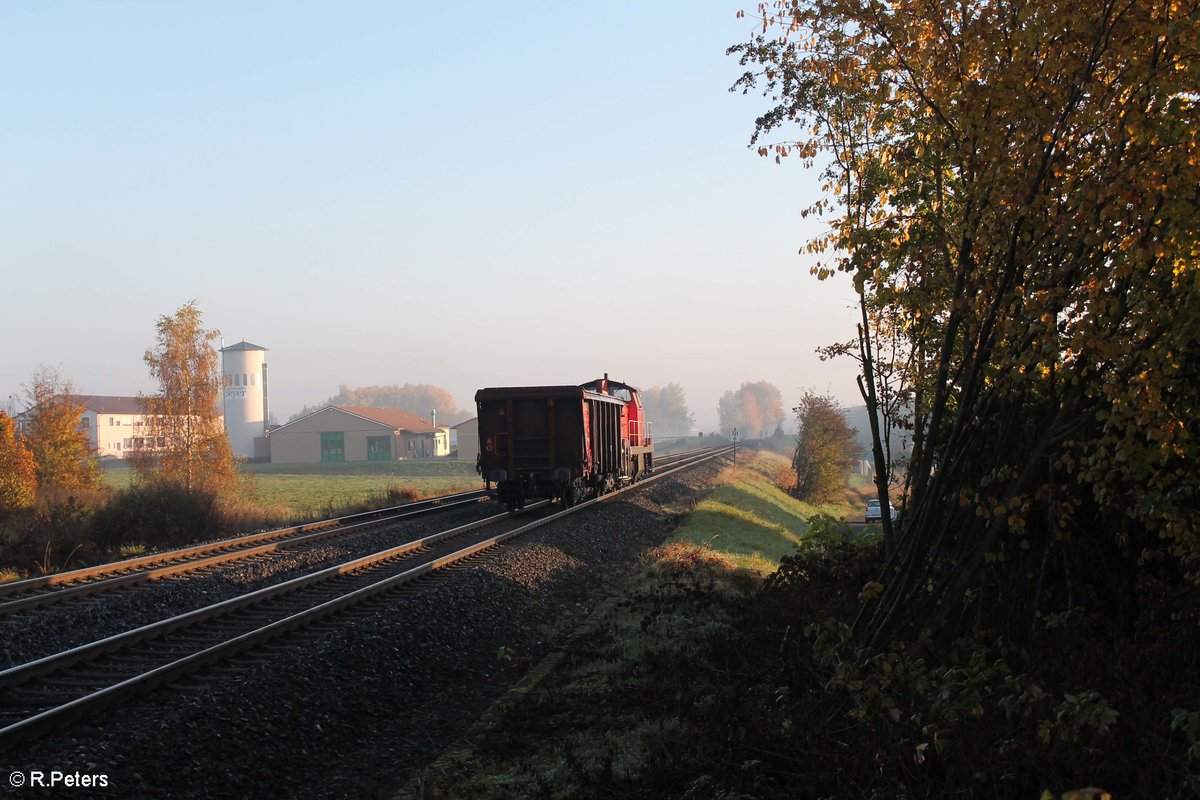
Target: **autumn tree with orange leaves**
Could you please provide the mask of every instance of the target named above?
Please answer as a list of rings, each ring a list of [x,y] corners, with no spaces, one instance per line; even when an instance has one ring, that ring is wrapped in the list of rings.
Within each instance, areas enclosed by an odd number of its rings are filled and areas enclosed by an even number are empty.
[[[719,424],[723,434],[729,437],[736,428],[741,439],[754,439],[770,437],[778,431],[784,419],[782,396],[777,387],[766,381],[744,382],[738,389],[725,392],[719,400],[718,411]]]
[[[103,476],[97,455],[81,422],[86,410],[71,381],[63,377],[56,367],[41,366],[35,372],[25,388],[30,408],[25,413],[27,420],[24,438],[36,464],[39,485],[43,491],[55,489],[69,496],[75,493],[97,491],[103,484]]]
[[[0,516],[31,507],[36,499],[37,479],[37,466],[30,451],[21,437],[15,437],[14,423],[7,413],[0,411]]]
[[[764,90],[773,105],[757,122],[753,143],[767,157],[794,158],[823,169],[825,195],[812,209],[829,227],[806,248],[820,259],[812,270],[820,279],[849,278],[859,294],[858,337],[847,348],[862,364],[862,394],[872,412],[877,463],[881,460],[880,414],[888,411],[913,434],[907,505],[884,573],[856,628],[866,643],[941,625],[1019,634],[1042,615],[1088,601],[1127,609],[1147,571],[1167,563],[1194,582],[1200,575],[1197,509],[1200,505],[1200,450],[1193,427],[1200,416],[1200,14],[1195,3],[1124,0],[809,0],[762,4],[760,33],[733,49],[749,70],[734,88]],[[881,362],[880,331],[900,337]]]
[[[175,484],[190,492],[209,492],[218,496],[235,493],[239,486],[239,479],[229,440],[224,430],[219,403],[222,382],[215,343],[221,333],[217,329],[206,330],[196,301],[190,301],[171,315],[164,315],[157,320],[155,344],[143,355],[151,376],[159,382],[160,393],[141,398],[146,411],[146,432],[153,445],[138,453],[133,461],[140,480],[148,483]]]

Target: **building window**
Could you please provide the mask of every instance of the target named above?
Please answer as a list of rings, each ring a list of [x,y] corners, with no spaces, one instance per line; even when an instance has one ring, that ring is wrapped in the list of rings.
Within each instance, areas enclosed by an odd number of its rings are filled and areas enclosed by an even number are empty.
[[[240,375],[236,374],[234,374],[234,386],[240,386]]]
[[[321,456],[321,462],[345,462],[344,437],[344,432],[320,432]]]
[[[255,386],[257,385],[257,374],[250,374],[250,385]]]
[[[392,459],[391,436],[371,436],[367,438],[367,457],[368,461],[388,461]]]
[[[242,376],[242,384],[246,386],[248,386],[249,385],[248,378],[247,374],[243,373]]]
[[[85,428],[90,428],[90,418],[86,416],[82,416],[80,422],[80,427]]]

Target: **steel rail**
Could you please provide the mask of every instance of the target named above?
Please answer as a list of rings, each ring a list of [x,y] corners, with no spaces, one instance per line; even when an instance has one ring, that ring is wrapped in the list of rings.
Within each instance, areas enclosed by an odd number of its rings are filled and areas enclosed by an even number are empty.
[[[498,522],[511,516],[506,512],[431,535],[278,583],[162,620],[117,634],[49,656],[0,671],[0,689],[7,689],[39,676],[50,674],[80,662],[188,627],[198,622],[211,620],[243,607],[256,604],[335,577],[351,573],[371,565]],[[543,507],[549,501],[542,501],[526,510]]]
[[[448,510],[477,502],[487,497],[484,489],[432,498],[402,505],[221,540],[146,556],[18,581],[0,585],[0,597],[57,586],[61,588],[0,601],[1,616],[128,586],[141,584],[229,562],[335,537],[344,536],[366,528],[436,511]],[[696,448],[662,457],[671,463],[705,450]],[[163,565],[149,569],[143,568],[155,564]]]
[[[478,503],[487,496],[483,489],[474,492],[454,494],[389,508],[233,538],[122,561],[0,585],[0,595],[11,595],[29,591],[39,592],[0,602],[0,616],[124,586],[157,580],[219,564],[352,533],[412,517]],[[163,566],[145,568],[156,563]],[[349,521],[366,517],[360,522]]]
[[[71,584],[94,575],[115,572],[246,544],[250,544],[299,533],[319,530],[357,520],[424,510],[428,507],[440,507],[447,502],[470,502],[486,496],[485,491],[481,489],[424,499],[390,507],[305,523],[251,534],[247,534],[113,562],[4,583],[0,583],[0,596],[54,585]]]
[[[484,489],[432,498],[392,507],[221,540],[146,556],[18,581],[0,585],[0,597],[57,586],[61,588],[0,601],[0,616],[132,585],[137,585],[229,562],[335,537],[347,535],[366,528],[436,511],[448,510],[477,502],[487,497]],[[696,448],[662,457],[671,463],[705,450]],[[163,565],[147,569],[143,568],[155,564]]]
[[[715,449],[610,493],[576,505],[342,595],[207,648],[37,714],[0,729],[0,751],[63,726],[118,702],[292,631],[455,562],[468,558],[503,542],[634,490],[730,452],[732,447]],[[0,687],[11,687],[103,654],[126,649],[130,646],[191,625],[202,620],[210,620],[269,597],[275,597],[449,537],[512,516],[501,514],[304,576],[129,631],[0,672]],[[548,500],[530,506],[527,511],[548,505]]]
[[[12,687],[41,675],[50,674],[79,662],[187,627],[197,622],[210,620],[240,608],[314,584],[335,576],[351,573],[369,565],[407,553],[497,522],[512,515],[503,513],[431,535],[310,573],[242,595],[80,646],[0,671],[0,689]],[[529,506],[524,511],[531,511],[548,505],[549,501],[540,501]],[[258,549],[273,549],[277,545],[271,544]],[[582,507],[593,501],[577,506]]]

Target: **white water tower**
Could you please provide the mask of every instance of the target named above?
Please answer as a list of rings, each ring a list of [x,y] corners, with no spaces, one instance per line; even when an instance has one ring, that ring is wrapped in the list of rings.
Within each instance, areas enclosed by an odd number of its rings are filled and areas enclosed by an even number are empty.
[[[244,341],[221,349],[224,386],[223,394],[225,428],[234,454],[243,457],[255,457],[255,439],[265,437],[269,413],[266,377],[267,367],[265,360],[266,348]]]

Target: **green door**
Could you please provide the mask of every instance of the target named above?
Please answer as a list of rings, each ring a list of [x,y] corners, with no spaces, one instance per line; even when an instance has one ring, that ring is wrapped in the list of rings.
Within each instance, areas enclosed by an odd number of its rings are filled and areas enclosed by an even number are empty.
[[[368,461],[390,461],[392,458],[392,436],[372,436],[367,438],[367,457]]]

